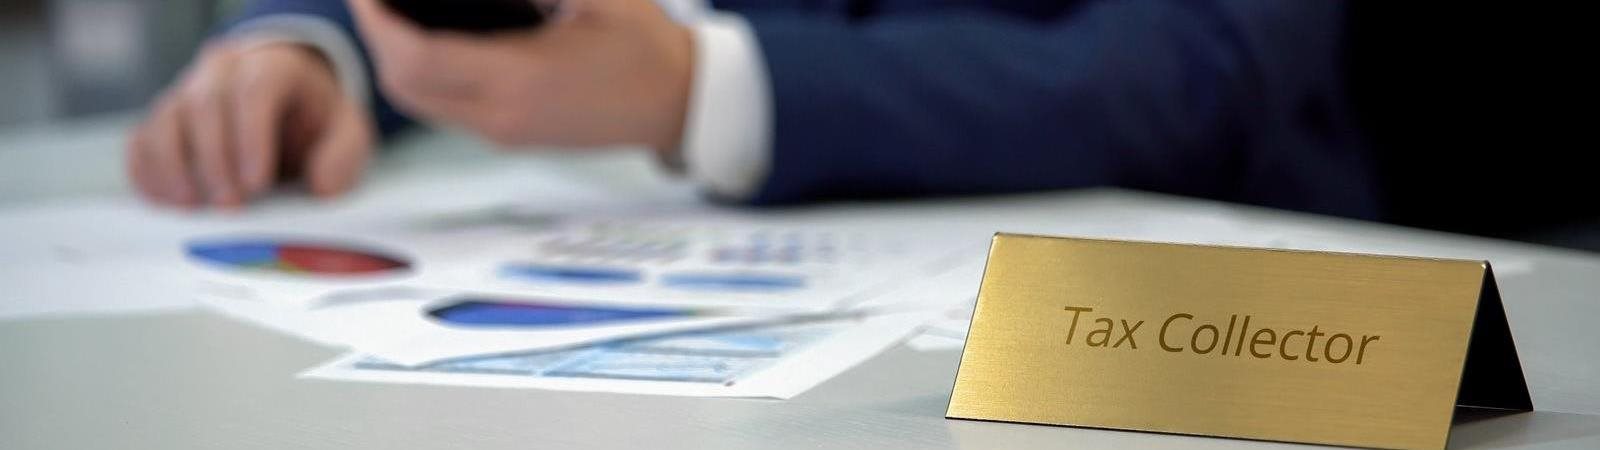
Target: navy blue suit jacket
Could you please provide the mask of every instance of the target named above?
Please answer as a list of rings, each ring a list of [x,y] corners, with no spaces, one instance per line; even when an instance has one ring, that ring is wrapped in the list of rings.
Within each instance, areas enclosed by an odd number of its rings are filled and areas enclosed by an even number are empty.
[[[771,77],[774,105],[772,173],[752,202],[770,204],[831,198],[986,193],[1111,185],[1371,219],[1378,209],[1374,171],[1345,108],[1341,62],[1342,2],[1255,0],[1117,0],[1095,1],[996,0],[728,0],[715,6],[743,14],[753,26]],[[321,15],[350,28],[352,20],[339,0],[259,0],[241,18],[292,12]],[[379,126],[388,133],[406,121],[375,93]]]

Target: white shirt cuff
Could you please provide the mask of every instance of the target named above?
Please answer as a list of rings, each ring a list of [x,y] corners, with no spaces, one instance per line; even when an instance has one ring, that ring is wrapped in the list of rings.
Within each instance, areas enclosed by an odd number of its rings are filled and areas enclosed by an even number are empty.
[[[759,46],[747,22],[740,16],[727,13],[709,13],[693,24],[697,57],[681,152],[689,177],[708,190],[713,196],[733,200],[745,200],[755,196],[768,176],[771,162],[772,101],[769,80]]]
[[[369,78],[353,39],[334,22],[314,15],[298,14],[277,14],[254,18],[237,25],[228,32],[228,37],[248,45],[262,45],[286,43],[306,45],[319,51],[329,62],[343,92],[351,98],[363,105],[370,105]]]

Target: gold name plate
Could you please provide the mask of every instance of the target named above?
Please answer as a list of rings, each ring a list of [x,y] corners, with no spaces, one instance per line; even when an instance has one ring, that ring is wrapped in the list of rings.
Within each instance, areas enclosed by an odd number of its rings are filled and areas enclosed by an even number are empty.
[[[995,235],[947,413],[949,418],[1076,426],[1397,449],[1444,449],[1456,405],[1513,410],[1533,409],[1490,267],[1486,262],[1011,235]]]

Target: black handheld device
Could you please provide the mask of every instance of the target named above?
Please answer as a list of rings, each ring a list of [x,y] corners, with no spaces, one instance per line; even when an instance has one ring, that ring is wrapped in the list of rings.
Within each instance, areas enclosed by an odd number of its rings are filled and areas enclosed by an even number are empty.
[[[549,13],[547,9],[535,4],[533,0],[383,0],[388,7],[425,28],[475,32],[493,32],[535,27],[544,22]]]

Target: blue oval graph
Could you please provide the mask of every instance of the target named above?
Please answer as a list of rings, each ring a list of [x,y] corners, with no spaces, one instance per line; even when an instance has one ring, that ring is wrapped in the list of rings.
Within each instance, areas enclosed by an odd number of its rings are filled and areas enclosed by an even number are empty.
[[[486,327],[548,327],[598,325],[622,322],[631,322],[695,316],[698,312],[682,309],[584,306],[563,305],[522,301],[508,301],[484,298],[464,298],[450,304],[430,310],[427,314],[440,321],[451,325]]]

